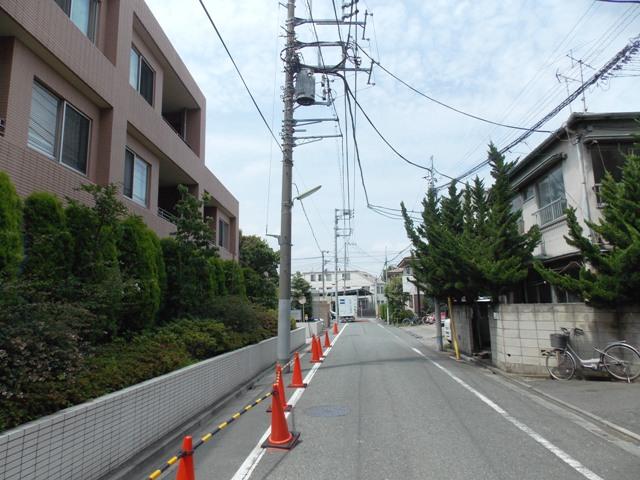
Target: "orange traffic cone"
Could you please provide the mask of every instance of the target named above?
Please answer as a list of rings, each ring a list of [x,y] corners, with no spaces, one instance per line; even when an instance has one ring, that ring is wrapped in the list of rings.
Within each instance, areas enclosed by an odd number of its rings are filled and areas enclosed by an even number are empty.
[[[177,472],[176,480],[195,480],[195,476],[193,460],[192,436],[185,436],[182,445],[182,455],[179,462]]]
[[[325,330],[325,336],[324,343],[324,347],[327,348],[331,347],[331,343],[329,339],[328,330]]]
[[[311,344],[311,353],[310,362],[313,363],[319,363],[322,361],[318,349],[317,339],[316,339],[315,335],[312,335]]]
[[[276,448],[289,450],[295,446],[299,439],[300,434],[296,432],[289,432],[287,421],[282,406],[278,385],[273,383],[272,407],[271,428],[270,437],[262,444],[262,448]]]
[[[289,388],[306,388],[308,384],[303,382],[302,375],[301,366],[298,352],[294,352],[294,366],[292,380],[291,385],[290,383]]]
[[[334,334],[338,334],[339,332],[337,320],[333,325],[333,332]]]
[[[315,338],[317,339],[316,340],[317,348],[320,359],[321,358],[324,356],[323,348],[322,347],[322,343],[319,336]]]
[[[289,411],[292,409],[292,405],[288,405],[286,399],[283,380],[282,375],[282,367],[278,364],[276,364],[276,377],[275,381],[278,386],[278,389],[282,403],[282,407],[284,411]],[[270,406],[266,411],[271,412],[272,410]]]

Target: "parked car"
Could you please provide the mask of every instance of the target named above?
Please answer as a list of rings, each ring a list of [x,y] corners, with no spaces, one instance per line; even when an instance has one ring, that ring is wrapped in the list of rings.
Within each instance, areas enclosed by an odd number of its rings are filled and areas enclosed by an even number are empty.
[[[451,329],[450,322],[450,318],[446,318],[441,320],[442,332],[443,338],[446,339],[450,344],[452,341]]]

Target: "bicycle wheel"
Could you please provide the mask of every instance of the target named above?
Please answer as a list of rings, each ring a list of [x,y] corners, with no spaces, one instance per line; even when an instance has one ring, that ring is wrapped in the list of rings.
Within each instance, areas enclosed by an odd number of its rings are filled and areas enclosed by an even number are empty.
[[[558,380],[570,380],[574,375],[576,367],[576,362],[572,355],[567,350],[555,350],[546,357],[546,367],[552,377]]]
[[[617,379],[627,381],[631,381],[640,376],[640,356],[636,350],[629,346],[624,344],[613,344],[604,349],[602,360],[605,368],[611,376]]]
[[[410,326],[411,324],[411,319],[409,318],[404,318],[402,322],[402,325],[405,326]]]

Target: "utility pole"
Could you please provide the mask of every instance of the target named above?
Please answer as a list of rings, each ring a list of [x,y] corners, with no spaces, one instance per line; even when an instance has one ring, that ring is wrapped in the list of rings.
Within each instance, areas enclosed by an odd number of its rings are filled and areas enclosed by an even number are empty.
[[[387,249],[385,246],[385,257],[384,270],[385,290],[389,291],[386,288],[388,284],[388,268],[387,253]],[[388,326],[389,324],[389,313],[390,305],[388,295],[385,295],[386,299],[386,322]]]
[[[290,319],[291,297],[291,221],[292,199],[293,137],[293,118],[294,68],[297,58],[295,51],[295,0],[287,0],[286,38],[284,101],[284,115],[282,127],[282,142],[283,158],[282,177],[281,226],[279,239],[280,251],[279,293],[278,316],[277,359],[281,365],[286,365],[289,359],[290,349]]]
[[[325,273],[325,264],[326,266],[325,257],[325,253],[329,253],[327,251],[321,250],[322,262],[321,274],[322,276],[322,292],[323,300],[326,300],[325,279],[326,274]]]
[[[443,339],[442,332],[442,328],[439,299],[435,295],[433,298],[435,323],[436,327],[436,339],[438,351],[444,351]],[[435,189],[435,183],[434,158],[432,154],[430,159],[431,163],[431,166],[429,182],[429,189]]]
[[[334,248],[335,270],[335,316],[336,314],[335,322],[339,324],[339,311],[338,288],[339,284],[338,279],[338,220],[338,214],[339,210],[335,208],[334,231]]]

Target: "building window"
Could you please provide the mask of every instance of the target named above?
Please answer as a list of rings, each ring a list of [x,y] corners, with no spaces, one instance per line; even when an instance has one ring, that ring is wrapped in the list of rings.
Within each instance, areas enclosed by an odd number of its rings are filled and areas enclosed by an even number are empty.
[[[55,0],[65,13],[78,28],[91,40],[95,41],[96,36],[99,0]]]
[[[229,245],[230,247],[230,230],[229,223],[219,218],[218,225],[218,245],[226,249],[226,250],[230,250]]]
[[[322,281],[323,280],[323,276],[324,275],[320,274],[318,276],[318,281]]]
[[[326,273],[325,276],[325,280],[327,281],[331,281],[332,279],[332,275],[328,273]]]
[[[150,165],[130,150],[126,148],[125,153],[125,162],[124,181],[123,194],[127,197],[144,206],[148,206],[149,179]]]
[[[537,212],[539,222],[541,226],[551,222],[556,219],[562,216],[567,205],[565,197],[565,192],[562,171],[562,167],[558,167],[537,182],[537,194],[539,210]]]
[[[534,198],[535,194],[535,189],[533,185],[528,185],[530,186],[525,187],[523,191],[521,192],[522,200],[523,203]]]
[[[313,282],[316,280],[316,276],[315,274],[311,274],[310,277],[310,281]]]
[[[51,158],[79,172],[86,174],[90,132],[90,120],[84,115],[68,103],[53,94],[37,82],[33,82],[30,118],[28,134],[28,145]]]
[[[155,73],[145,58],[132,46],[130,54],[130,76],[129,80],[132,87],[137,90],[150,105],[153,105],[154,77]]]
[[[350,280],[351,278],[350,276],[350,272],[345,272],[347,273],[342,273],[342,280]]]

